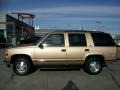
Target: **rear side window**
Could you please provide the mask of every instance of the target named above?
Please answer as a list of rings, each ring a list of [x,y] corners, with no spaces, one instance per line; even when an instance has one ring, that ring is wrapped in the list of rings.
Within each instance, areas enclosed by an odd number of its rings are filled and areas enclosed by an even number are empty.
[[[69,45],[72,46],[86,46],[87,45],[86,40],[85,34],[69,34]]]
[[[112,38],[109,34],[103,33],[91,33],[94,43],[95,46],[115,46],[114,40]]]

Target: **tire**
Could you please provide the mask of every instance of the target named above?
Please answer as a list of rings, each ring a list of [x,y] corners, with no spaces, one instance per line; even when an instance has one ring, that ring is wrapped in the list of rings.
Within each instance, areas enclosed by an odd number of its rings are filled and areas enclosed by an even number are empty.
[[[91,57],[87,59],[84,65],[84,70],[88,73],[92,75],[94,75],[98,74],[102,71],[103,65],[100,59],[101,58],[95,57]]]
[[[24,57],[19,57],[16,59],[15,60],[13,64],[13,71],[18,75],[27,75],[30,71],[32,67],[32,65],[29,60],[28,58]]]

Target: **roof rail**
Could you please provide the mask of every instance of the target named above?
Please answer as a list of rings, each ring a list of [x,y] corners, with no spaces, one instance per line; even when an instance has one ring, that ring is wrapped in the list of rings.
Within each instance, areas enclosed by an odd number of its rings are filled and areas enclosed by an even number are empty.
[[[105,33],[101,31],[93,31],[81,30],[56,30],[52,32],[85,32],[98,33]]]

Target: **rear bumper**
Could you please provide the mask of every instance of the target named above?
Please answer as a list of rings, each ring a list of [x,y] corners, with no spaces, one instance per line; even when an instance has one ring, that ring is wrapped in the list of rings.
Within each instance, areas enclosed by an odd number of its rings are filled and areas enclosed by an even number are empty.
[[[106,60],[105,63],[114,63],[120,60],[120,58],[114,58],[116,59]]]

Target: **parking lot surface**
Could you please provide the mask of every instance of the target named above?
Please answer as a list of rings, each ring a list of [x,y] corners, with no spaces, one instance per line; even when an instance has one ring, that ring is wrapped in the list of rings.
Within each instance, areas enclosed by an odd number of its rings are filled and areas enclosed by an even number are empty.
[[[39,68],[32,73],[28,75],[24,76],[19,76],[14,73],[13,72],[11,68],[7,68],[3,63],[3,50],[0,50],[0,90],[120,90],[120,61],[116,62],[112,64],[107,64],[107,66],[103,68],[103,70],[100,74],[96,75],[90,75],[85,72],[84,72],[82,68],[72,69],[48,69],[46,70]]]

